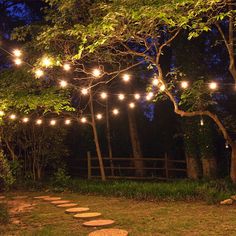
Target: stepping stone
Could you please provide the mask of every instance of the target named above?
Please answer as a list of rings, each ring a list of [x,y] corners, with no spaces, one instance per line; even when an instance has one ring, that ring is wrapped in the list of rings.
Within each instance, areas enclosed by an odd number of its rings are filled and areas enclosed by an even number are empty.
[[[78,204],[74,203],[68,203],[66,204],[61,204],[56,206],[62,208],[73,207],[78,206]]]
[[[35,196],[34,199],[39,199],[50,198],[50,196]]]
[[[87,236],[128,236],[128,231],[119,229],[114,229],[110,228],[112,229],[107,229],[97,230],[93,232],[92,232]]]
[[[231,199],[227,199],[222,201],[219,203],[222,205],[232,205],[233,204],[233,200]]]
[[[28,198],[28,196],[14,196],[13,199],[24,199]]]
[[[83,226],[92,227],[94,227],[105,226],[114,224],[115,221],[111,220],[106,220],[103,219],[99,220],[94,220],[88,221],[83,223]]]
[[[89,208],[85,208],[79,207],[81,208],[78,207],[76,208],[70,208],[65,210],[65,213],[74,213],[85,212],[91,210]]]
[[[74,218],[78,218],[83,219],[97,217],[103,215],[101,213],[95,212],[90,212],[86,213],[80,213],[73,216]]]
[[[52,201],[51,203],[56,205],[61,204],[69,203],[72,201],[66,200],[59,200],[55,201]]]
[[[5,199],[5,196],[0,196],[0,200]]]
[[[61,200],[61,197],[45,197],[47,198],[43,198],[43,200],[48,201],[52,201]]]

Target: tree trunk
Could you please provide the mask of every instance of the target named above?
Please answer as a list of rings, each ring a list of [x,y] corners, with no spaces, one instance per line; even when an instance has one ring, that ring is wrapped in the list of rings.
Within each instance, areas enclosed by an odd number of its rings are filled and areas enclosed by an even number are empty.
[[[207,178],[212,179],[216,178],[217,174],[217,163],[215,158],[203,158],[202,160],[203,176],[203,177]]]
[[[94,136],[94,140],[96,148],[96,150],[98,158],[100,170],[101,176],[101,178],[104,182],[106,179],[106,178],[105,174],[103,161],[100,147],[99,142],[97,130],[96,125],[94,110],[93,103],[92,92],[90,89],[90,105],[91,115],[92,123],[91,123],[93,131]]]
[[[231,180],[234,182],[232,183],[236,183],[236,142],[233,142],[235,143],[231,146],[232,150],[231,157],[231,163],[230,174]]]
[[[140,141],[138,136],[136,119],[135,118],[133,111],[128,110],[127,112],[128,114],[128,118],[130,134],[131,141],[133,153],[134,163],[136,176],[143,176],[144,174],[144,168],[143,157],[141,149]]]
[[[187,170],[188,179],[189,178],[195,180],[197,180],[201,178],[202,176],[202,170],[200,160],[195,156],[190,155],[186,154]]]
[[[113,157],[112,149],[111,138],[110,126],[109,113],[109,107],[108,100],[106,100],[106,133],[108,145],[109,161],[110,161],[111,175],[114,176],[114,168],[113,159],[112,161]]]

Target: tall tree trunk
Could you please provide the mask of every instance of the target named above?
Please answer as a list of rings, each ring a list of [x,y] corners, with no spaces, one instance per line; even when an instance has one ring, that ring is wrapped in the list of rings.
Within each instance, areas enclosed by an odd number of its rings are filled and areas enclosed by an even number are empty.
[[[230,172],[230,176],[234,184],[235,182],[236,184],[236,143],[235,141],[233,145],[231,145],[232,150],[231,157],[231,165]]]
[[[104,182],[106,179],[104,167],[104,165],[101,152],[99,141],[96,125],[94,110],[93,103],[92,91],[90,89],[90,103],[91,117],[92,121],[91,123],[93,131],[94,136],[94,140],[96,148],[96,150],[98,158],[100,170],[101,176],[101,178]]]
[[[128,112],[128,118],[130,134],[131,141],[133,153],[134,163],[136,176],[143,176],[144,174],[144,168],[143,157],[141,149],[140,141],[138,135],[137,127],[137,123],[134,115],[134,111],[132,111],[128,109],[127,114]]]
[[[111,175],[113,176],[115,175],[114,172],[113,155],[112,151],[111,136],[110,127],[109,110],[109,104],[107,99],[106,101],[106,133],[108,145],[109,161],[110,161]]]

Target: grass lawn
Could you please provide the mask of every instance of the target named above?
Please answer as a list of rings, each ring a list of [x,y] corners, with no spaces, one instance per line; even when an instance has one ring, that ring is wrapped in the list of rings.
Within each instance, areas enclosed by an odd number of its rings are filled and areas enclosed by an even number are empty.
[[[51,194],[54,196],[60,196],[64,199],[78,201],[80,207],[88,207],[93,211],[97,211],[103,213],[103,218],[116,220],[114,227],[128,230],[131,236],[182,235],[236,235],[236,206],[230,206],[208,205],[202,202],[182,202],[178,201],[172,202],[158,202],[138,201],[121,198],[108,197],[74,194]],[[35,235],[40,236],[55,235],[59,236],[68,235],[72,236],[77,235],[81,236],[86,235],[94,229],[88,228],[82,226],[83,220],[73,219],[72,215],[65,214],[63,209],[58,208],[47,202],[40,200],[35,200],[29,198],[20,200],[29,203],[37,203],[30,211],[21,212],[17,216],[21,223],[17,224],[0,225],[0,235]],[[25,195],[30,196],[45,195],[45,193],[18,193],[8,193],[8,199],[15,195]]]

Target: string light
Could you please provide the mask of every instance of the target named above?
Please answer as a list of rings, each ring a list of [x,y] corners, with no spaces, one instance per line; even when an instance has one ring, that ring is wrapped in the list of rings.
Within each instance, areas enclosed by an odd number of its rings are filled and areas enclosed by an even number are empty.
[[[101,70],[97,68],[95,68],[92,72],[93,76],[98,78],[99,77],[101,76]]]
[[[60,83],[60,87],[64,88],[68,86],[68,85],[67,81],[63,80],[61,80]]]
[[[82,117],[81,120],[82,123],[86,123],[87,121],[88,120],[84,117]]]
[[[130,80],[130,75],[126,74],[124,74],[123,77],[123,81],[125,82],[129,82]]]
[[[184,89],[188,88],[189,84],[188,81],[182,81],[181,83],[181,87]]]
[[[52,65],[52,62],[48,57],[44,57],[42,60],[42,64],[44,67],[48,67]]]
[[[71,120],[70,119],[66,119],[65,121],[65,125],[70,125],[71,124]]]
[[[97,119],[100,120],[102,119],[102,114],[98,113],[96,116]]]
[[[100,96],[101,96],[102,99],[106,99],[108,95],[107,94],[106,92],[102,92]]]
[[[53,126],[57,125],[56,124],[56,119],[55,121],[54,119],[50,121],[50,125]]]
[[[35,73],[36,78],[39,78],[43,76],[44,74],[43,70],[39,69],[37,69],[36,68]]]
[[[25,117],[22,119],[23,123],[27,123],[29,120],[29,118],[27,117]]]
[[[216,90],[218,86],[219,85],[215,82],[211,82],[209,85],[209,88],[212,90]]]
[[[134,98],[137,100],[139,100],[141,96],[139,95],[141,94],[138,93],[134,94]]]
[[[22,64],[22,60],[20,58],[16,58],[14,61],[15,64],[17,65],[21,65]]]
[[[149,101],[153,98],[154,95],[153,92],[149,92],[146,96],[146,100]]]
[[[229,147],[229,145],[227,141],[225,144],[225,148],[228,149]]]
[[[121,99],[121,101],[125,99],[125,95],[123,94],[119,94],[118,97],[120,101]]]
[[[15,114],[11,114],[10,117],[11,120],[15,120],[16,119],[16,115]]]
[[[116,108],[115,109],[114,108],[112,112],[114,115],[118,115],[119,114],[119,110]]]
[[[158,86],[159,82],[160,81],[156,78],[154,79],[153,79],[152,83],[154,86]]]
[[[42,119],[37,119],[36,122],[37,125],[41,125],[42,123]]]
[[[23,54],[22,53],[19,49],[14,49],[13,52],[12,52],[15,57],[19,57]]]
[[[201,118],[200,123],[201,126],[204,126],[204,122],[203,118]]]
[[[63,65],[63,69],[66,71],[69,71],[71,68],[70,64],[66,63]]]
[[[163,83],[160,87],[160,90],[163,91],[167,88],[166,87]]]
[[[135,103],[131,102],[129,105],[129,107],[133,109],[134,107],[135,109]]]
[[[0,110],[0,116],[4,116],[5,115],[4,111]]]
[[[88,93],[88,89],[84,88],[81,90],[81,92],[83,95],[87,95]]]

